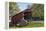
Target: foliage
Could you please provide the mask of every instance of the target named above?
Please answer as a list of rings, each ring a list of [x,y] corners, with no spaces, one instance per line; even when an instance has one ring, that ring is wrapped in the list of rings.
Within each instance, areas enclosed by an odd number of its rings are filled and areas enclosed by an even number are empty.
[[[42,4],[33,4],[32,9],[32,15],[33,17],[37,17],[44,18],[44,5]]]
[[[9,2],[9,16],[11,17],[15,15],[20,11],[19,7],[16,2]]]

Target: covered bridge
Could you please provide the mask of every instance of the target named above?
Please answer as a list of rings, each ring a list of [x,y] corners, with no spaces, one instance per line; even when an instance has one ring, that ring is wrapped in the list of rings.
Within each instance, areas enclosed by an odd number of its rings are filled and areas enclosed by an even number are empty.
[[[32,12],[31,9],[25,9],[25,10],[15,15],[11,18],[11,23],[17,25],[19,23],[21,23],[22,26],[25,25],[29,18],[30,20],[32,16]]]

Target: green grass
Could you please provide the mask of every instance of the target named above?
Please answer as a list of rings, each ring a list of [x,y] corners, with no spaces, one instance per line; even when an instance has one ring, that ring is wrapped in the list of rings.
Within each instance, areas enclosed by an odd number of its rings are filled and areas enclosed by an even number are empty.
[[[38,27],[44,27],[44,21],[43,23],[39,22],[33,22],[32,21],[28,22],[29,24],[25,26],[20,27],[22,26],[18,27],[15,28],[27,28]],[[15,27],[15,26],[14,25],[14,27]]]
[[[31,27],[43,27],[44,25],[44,23],[39,23],[29,22],[29,23],[26,27],[30,28]]]

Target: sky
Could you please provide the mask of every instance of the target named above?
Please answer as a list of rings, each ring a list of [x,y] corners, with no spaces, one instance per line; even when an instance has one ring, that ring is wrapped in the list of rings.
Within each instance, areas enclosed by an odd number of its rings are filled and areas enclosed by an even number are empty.
[[[21,10],[22,11],[27,8],[27,6],[30,4],[26,3],[17,3],[17,4]],[[32,5],[31,2],[30,5]]]

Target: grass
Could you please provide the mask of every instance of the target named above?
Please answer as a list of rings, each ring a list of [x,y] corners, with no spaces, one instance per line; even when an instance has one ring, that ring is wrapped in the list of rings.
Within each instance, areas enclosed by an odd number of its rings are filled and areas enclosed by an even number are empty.
[[[38,27],[44,27],[44,21],[43,23],[39,22],[35,22],[32,21],[28,22],[29,24],[25,26],[21,27],[15,27],[18,28],[27,28]]]
[[[34,27],[43,27],[44,25],[44,23],[39,23],[29,22],[29,24],[25,27],[29,28]]]

